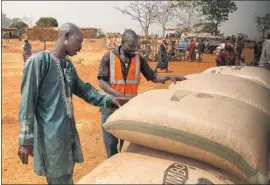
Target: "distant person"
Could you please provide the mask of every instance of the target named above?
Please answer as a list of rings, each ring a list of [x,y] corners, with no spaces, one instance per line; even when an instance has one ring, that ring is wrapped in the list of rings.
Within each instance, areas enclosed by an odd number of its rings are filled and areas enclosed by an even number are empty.
[[[28,40],[25,40],[24,43],[23,50],[23,54],[24,64],[26,62],[28,58],[32,55],[32,49],[31,45]]]
[[[162,44],[161,44],[159,49],[158,56],[159,57],[158,62],[156,66],[155,71],[157,74],[157,69],[166,70],[167,73],[168,71],[168,62],[167,53],[166,46],[166,42],[167,41],[163,40]]]
[[[206,54],[210,54],[210,44],[208,40],[208,38],[205,43],[205,52]]]
[[[205,49],[205,45],[203,39],[201,39],[198,44],[197,48],[198,54],[198,62],[202,62],[203,54]]]
[[[188,49],[189,55],[188,59],[190,62],[194,60],[195,56],[195,54],[196,44],[194,39],[191,39],[191,41],[189,45],[187,51]]]
[[[267,38],[263,43],[261,56],[260,58],[259,67],[266,68],[264,69],[270,70],[270,33],[269,33]]]
[[[188,47],[188,40],[186,39],[182,42],[178,41],[180,42],[179,45],[179,50],[181,54],[185,61],[186,59],[187,61],[188,53],[187,49]]]
[[[7,41],[5,42],[9,42],[9,40],[10,36],[8,32],[5,32],[3,35],[5,40]]]
[[[231,37],[231,42],[233,45],[234,50],[235,49],[236,41],[236,37],[237,36],[233,35]]]
[[[9,38],[12,39],[13,37],[11,30],[9,33]]]
[[[236,61],[236,55],[234,51],[233,44],[229,41],[227,39],[227,42],[225,42],[225,48],[220,51],[216,59],[216,65],[219,66],[230,66],[235,65]]]
[[[254,58],[253,65],[256,66],[260,65],[259,64],[259,62],[261,55],[262,51],[262,47],[260,43],[260,42],[255,41],[254,48],[253,46]]]
[[[239,36],[238,39],[236,46],[237,61],[237,64],[240,65],[242,56],[242,53],[245,46],[243,37]]]
[[[84,161],[78,132],[76,128],[73,105],[72,100],[73,94],[81,98],[90,104],[101,107],[109,107],[115,104],[120,107],[119,101],[115,97],[98,91],[91,85],[82,81],[79,77],[74,66],[66,57],[69,56],[74,56],[82,49],[83,35],[79,27],[71,23],[66,23],[59,27],[58,37],[55,46],[49,51],[42,51],[31,56],[25,64],[21,89],[21,101],[19,111],[19,121],[20,125],[18,154],[23,164],[28,164],[29,155],[34,157],[34,171],[37,175],[46,177],[48,184],[74,184],[73,179],[73,172],[75,163],[81,163]]]

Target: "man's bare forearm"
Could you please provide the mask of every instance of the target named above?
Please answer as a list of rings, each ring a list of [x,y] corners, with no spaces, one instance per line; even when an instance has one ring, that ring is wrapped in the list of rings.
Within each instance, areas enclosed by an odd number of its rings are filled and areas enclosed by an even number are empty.
[[[155,78],[151,81],[154,83],[163,83],[168,80],[167,77],[168,76],[165,76],[155,75]]]
[[[112,95],[116,97],[126,97],[126,96],[112,88],[111,87],[109,83],[101,79],[99,81],[99,85],[101,89],[102,89],[107,93]]]

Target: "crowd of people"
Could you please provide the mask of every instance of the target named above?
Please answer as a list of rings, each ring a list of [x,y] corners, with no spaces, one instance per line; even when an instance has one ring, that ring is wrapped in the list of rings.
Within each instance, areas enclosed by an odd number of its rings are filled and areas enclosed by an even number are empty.
[[[238,39],[234,36],[226,38],[224,47],[219,53],[217,57],[216,62],[217,66],[234,65],[241,65],[241,63],[245,63],[245,58],[242,54],[245,45],[244,41],[242,37],[238,37]],[[259,41],[259,42],[255,41],[253,48],[253,52],[254,56],[253,60],[250,65],[255,66],[257,66],[265,68],[269,70],[270,54],[270,46],[269,38],[270,40],[270,35],[269,33],[267,39]]]
[[[209,53],[209,44],[208,40],[201,39],[197,44],[195,39],[191,39],[190,43],[188,43],[188,40],[184,40],[181,44],[181,47],[184,48],[181,52],[184,53],[184,58],[190,62],[195,61],[202,62],[204,52],[205,53]],[[155,72],[157,72],[157,69],[164,70],[167,72],[169,71],[168,68],[168,63],[171,58],[176,55],[176,47],[175,49],[176,42],[171,42],[171,44],[169,48],[168,46],[169,44],[167,43],[165,39],[164,39],[159,47],[158,56],[158,62],[155,69]]]
[[[224,48],[221,49],[217,57],[216,62],[217,66],[236,65],[240,65],[242,61],[243,62],[244,62],[242,54],[242,52],[245,46],[244,43],[243,37],[239,36],[237,39],[233,34],[233,36],[229,37],[231,36],[226,37],[225,42]]]

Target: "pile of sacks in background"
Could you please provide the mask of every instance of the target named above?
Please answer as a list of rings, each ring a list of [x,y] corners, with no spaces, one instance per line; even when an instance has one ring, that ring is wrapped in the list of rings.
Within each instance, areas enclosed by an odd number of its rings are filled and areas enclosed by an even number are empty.
[[[146,39],[144,36],[139,36],[139,52],[141,56],[145,57],[146,55],[146,51],[148,48],[149,54],[149,60],[155,62],[157,62],[157,56],[159,49],[159,47],[162,42],[162,38],[155,37],[151,36],[147,37],[149,38],[149,42],[147,44]],[[106,44],[107,48],[111,49],[115,49],[121,45],[122,35],[119,33],[107,33],[106,36]],[[175,47],[173,43],[177,42],[176,41],[174,38],[165,38],[167,44],[167,48],[169,55],[171,52],[173,47]]]
[[[269,184],[269,153],[270,95],[270,72],[261,68],[247,67],[225,66],[227,67],[214,67],[198,74],[187,75],[187,80],[170,85],[168,89],[153,90],[138,95],[112,114],[104,125],[105,129],[117,137],[125,140],[122,152],[105,161],[90,173],[80,180],[78,184],[244,184],[248,183],[261,184]]]
[[[107,48],[111,49],[115,49],[119,46],[121,45],[122,35],[119,33],[107,33],[106,36],[106,44]]]

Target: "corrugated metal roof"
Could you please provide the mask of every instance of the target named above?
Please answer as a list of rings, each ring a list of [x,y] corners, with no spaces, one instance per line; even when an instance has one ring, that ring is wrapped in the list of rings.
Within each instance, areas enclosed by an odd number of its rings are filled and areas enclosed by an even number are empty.
[[[49,29],[58,31],[58,27],[40,27],[34,26],[36,27],[28,28],[28,30],[41,29]],[[91,27],[80,27],[81,30],[97,30],[97,28]]]
[[[17,28],[1,28],[2,31],[15,30],[17,30]]]
[[[80,27],[81,30],[97,30],[97,28],[93,27]]]

